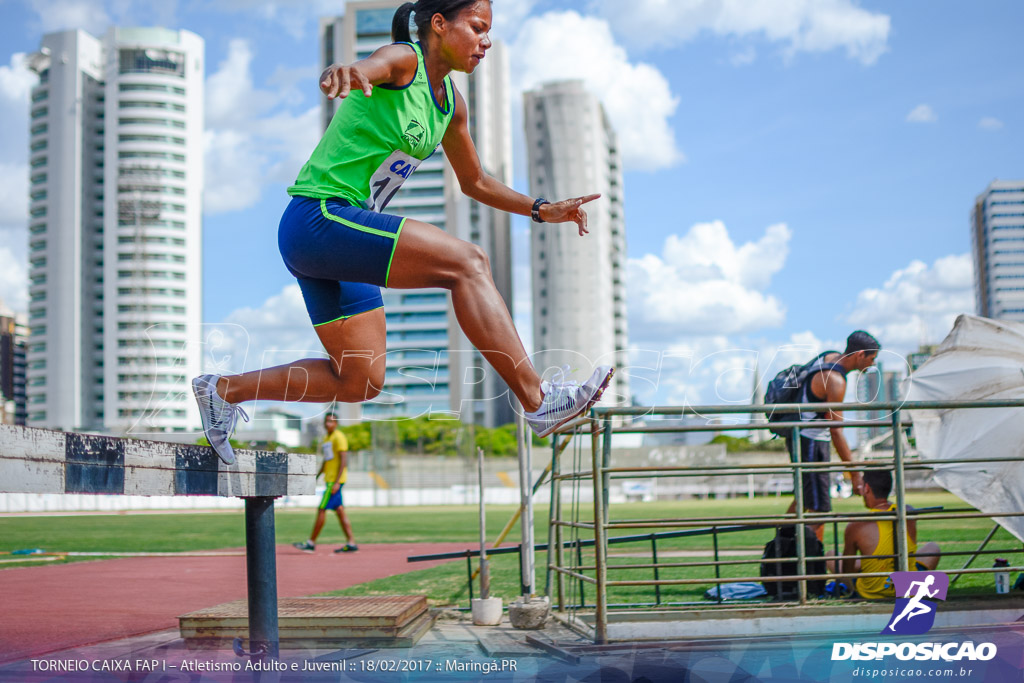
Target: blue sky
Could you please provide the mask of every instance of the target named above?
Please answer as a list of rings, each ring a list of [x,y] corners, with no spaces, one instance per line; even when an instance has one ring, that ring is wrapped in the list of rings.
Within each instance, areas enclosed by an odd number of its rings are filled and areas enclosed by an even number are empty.
[[[625,187],[629,268],[630,336],[637,364],[656,369],[657,381],[636,381],[634,389],[645,402],[740,400],[749,390],[753,358],[763,370],[840,343],[853,328],[868,328],[897,354],[914,349],[919,341],[940,342],[957,314],[974,310],[967,221],[973,199],[992,179],[1024,178],[1024,5],[1015,0],[968,3],[939,0],[864,1],[846,0],[596,0],[581,2],[495,0],[495,34],[509,45],[514,89],[518,92],[549,78],[581,77],[605,104],[620,134],[627,163]],[[290,349],[316,348],[303,311],[276,249],[276,227],[287,185],[317,140],[316,19],[339,10],[341,3],[252,1],[135,3],[120,0],[0,0],[0,298],[24,310],[27,76],[20,55],[37,49],[42,32],[77,27],[100,34],[107,25],[158,24],[195,31],[205,38],[207,54],[207,188],[204,233],[204,321],[213,327],[230,322],[248,329],[252,360],[275,348],[274,361],[286,359]],[[517,220],[517,320],[527,333],[529,316],[525,220]],[[519,166],[516,189],[529,192]]]

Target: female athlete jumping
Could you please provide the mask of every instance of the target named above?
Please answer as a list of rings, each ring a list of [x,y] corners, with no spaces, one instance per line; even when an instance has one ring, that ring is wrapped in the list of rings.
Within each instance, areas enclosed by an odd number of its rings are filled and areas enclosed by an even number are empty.
[[[289,192],[292,197],[279,226],[279,247],[286,266],[297,279],[311,320],[329,359],[305,359],[277,367],[231,376],[203,375],[192,381],[208,441],[227,464],[235,461],[229,439],[239,416],[248,419],[238,404],[247,401],[359,402],[377,397],[384,383],[386,330],[380,286],[402,289],[443,288],[450,291],[455,315],[464,333],[504,380],[522,404],[532,429],[542,437],[580,414],[599,399],[614,370],[599,366],[586,382],[542,382],[528,358],[505,305],[492,280],[487,256],[480,247],[453,237],[435,226],[383,212],[391,198],[421,162],[442,146],[465,195],[499,210],[530,216],[537,222],[575,222],[581,236],[587,233],[587,217],[582,205],[599,197],[591,195],[551,203],[516,192],[483,172],[469,131],[467,105],[450,78],[451,71],[473,72],[491,45],[488,35],[492,17],[490,0],[421,0],[401,6],[393,17],[392,36],[395,42],[348,66],[335,64],[323,72],[319,85],[325,96],[342,100],[331,123]],[[420,41],[412,44],[409,29],[412,15]]]

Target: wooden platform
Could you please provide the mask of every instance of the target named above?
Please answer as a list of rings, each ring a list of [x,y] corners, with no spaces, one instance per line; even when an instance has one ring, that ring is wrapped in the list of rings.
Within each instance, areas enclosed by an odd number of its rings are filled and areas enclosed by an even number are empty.
[[[281,649],[316,648],[353,648],[357,647],[394,648],[412,647],[431,627],[435,619],[428,610],[425,596],[374,596],[370,597],[327,597],[283,598],[278,601],[279,635]],[[247,600],[231,602],[179,616],[180,633],[189,648],[218,648],[230,645],[234,638],[241,638],[248,649],[248,617]]]

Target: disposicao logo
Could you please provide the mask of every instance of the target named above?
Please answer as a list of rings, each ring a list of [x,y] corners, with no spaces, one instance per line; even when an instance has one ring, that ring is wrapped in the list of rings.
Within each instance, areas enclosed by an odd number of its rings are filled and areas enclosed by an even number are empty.
[[[901,572],[891,573],[890,580],[894,586],[896,596],[903,595],[902,599],[898,597],[888,624],[882,631],[883,635],[895,634],[904,635],[920,635],[928,632],[934,624],[937,604],[932,600],[946,600],[949,583],[948,576],[941,572]]]
[[[949,583],[948,576],[941,572],[894,572],[889,577],[898,597],[887,625],[880,633],[884,636],[912,636],[926,633],[934,626],[937,604],[933,601],[946,599]],[[900,660],[986,661],[994,658],[998,652],[994,643],[961,642],[908,642],[904,643],[884,642],[834,643],[831,660],[880,660],[888,656],[894,656]]]

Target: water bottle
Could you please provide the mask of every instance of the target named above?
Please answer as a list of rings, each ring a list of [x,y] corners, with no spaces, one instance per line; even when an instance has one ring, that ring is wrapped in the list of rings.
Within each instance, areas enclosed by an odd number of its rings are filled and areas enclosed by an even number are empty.
[[[994,573],[996,592],[998,594],[1008,594],[1010,586],[1010,577],[1008,571],[998,571]],[[1003,568],[1008,568],[1009,564],[1007,560],[1002,558],[997,558],[994,563],[993,567],[998,569]]]

